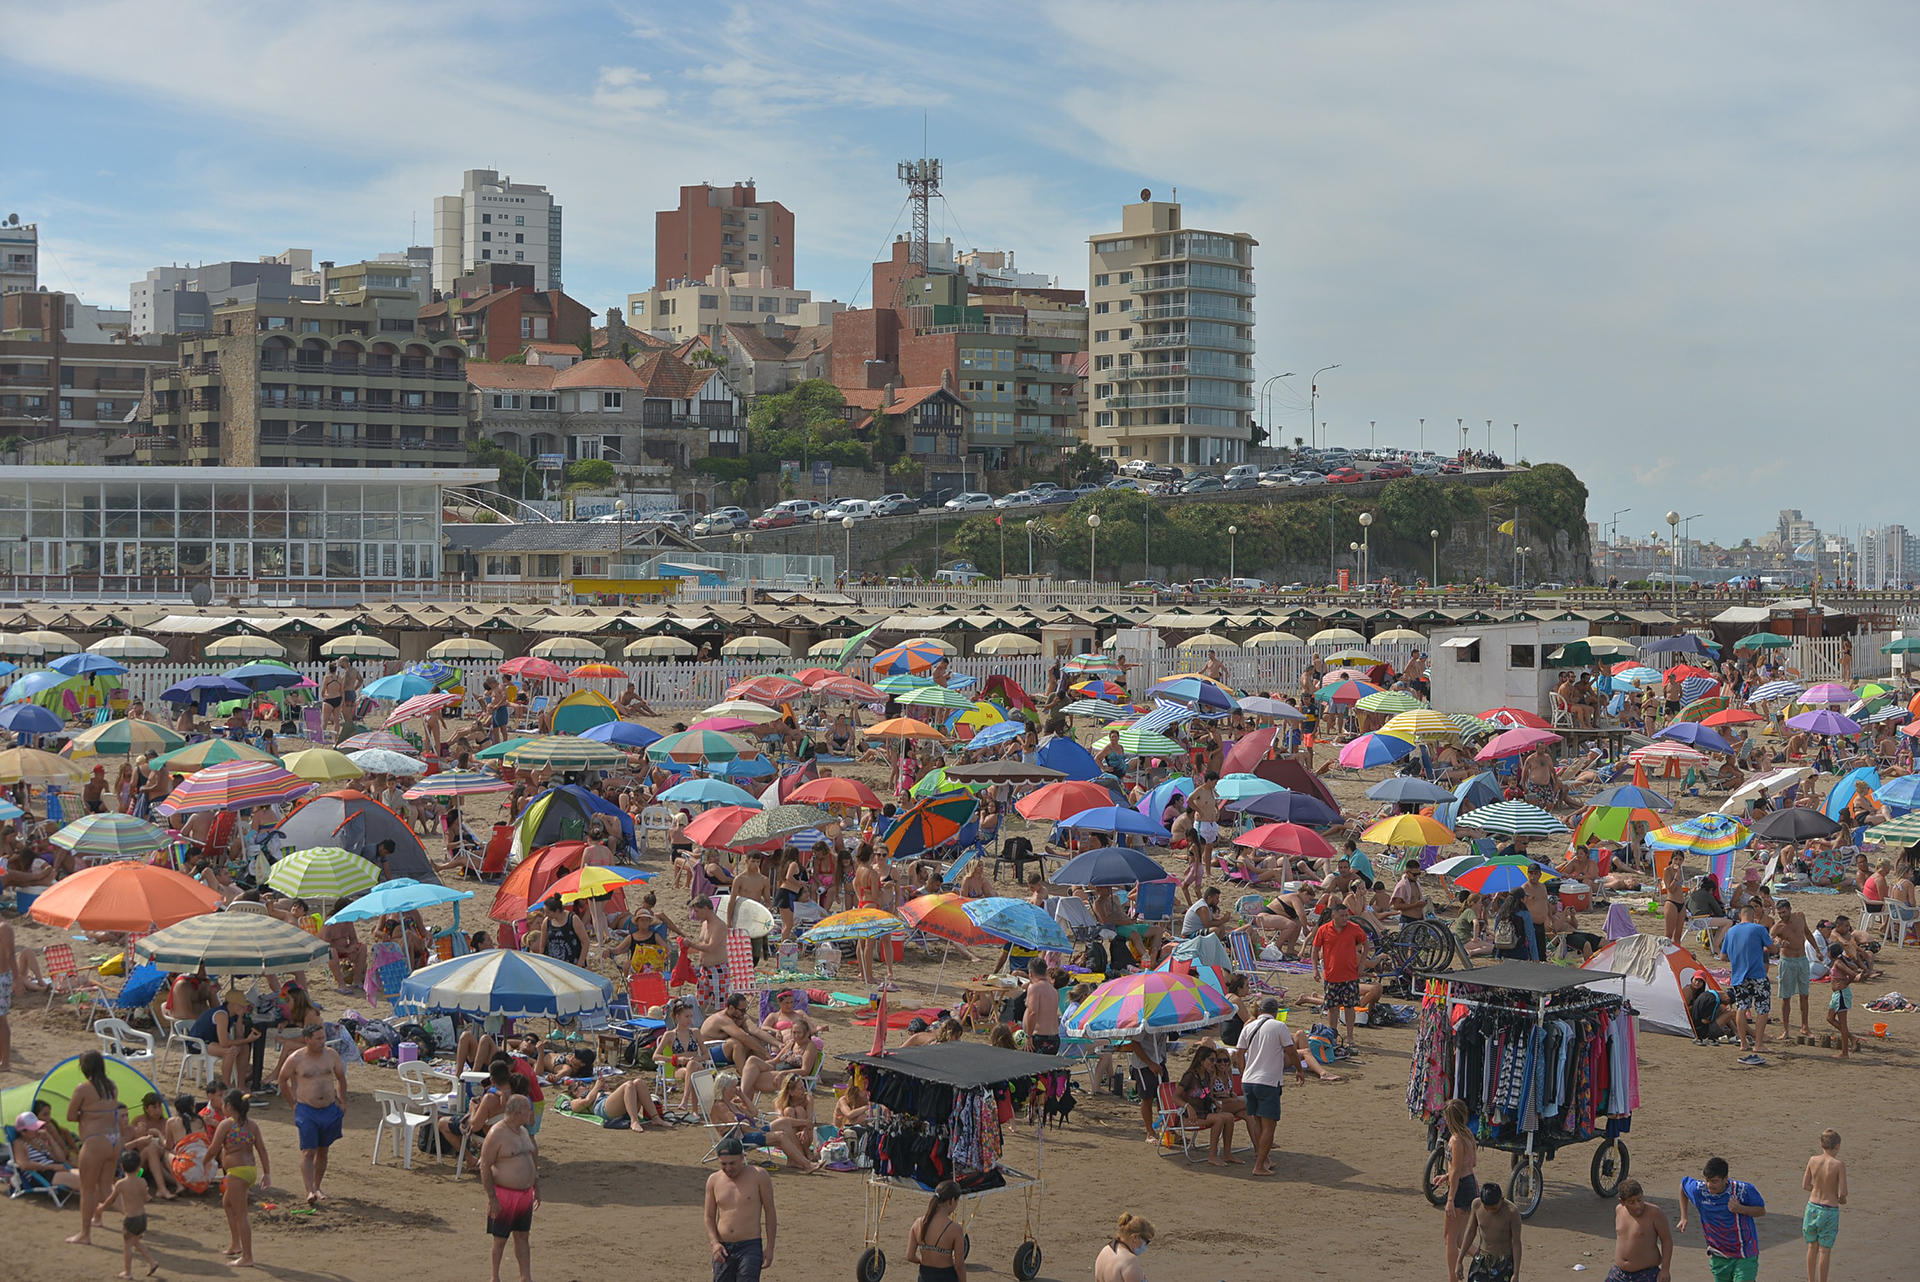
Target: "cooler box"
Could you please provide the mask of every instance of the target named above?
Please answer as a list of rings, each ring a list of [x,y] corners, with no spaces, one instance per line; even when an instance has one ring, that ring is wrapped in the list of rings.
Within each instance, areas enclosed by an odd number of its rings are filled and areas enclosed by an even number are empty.
[[[1563,907],[1571,911],[1578,911],[1590,909],[1592,902],[1592,893],[1590,887],[1581,883],[1563,882],[1560,887],[1560,899]]]
[[[878,951],[882,958],[890,957],[893,963],[904,963],[904,955],[906,936],[905,932],[896,932],[882,941],[882,948]]]

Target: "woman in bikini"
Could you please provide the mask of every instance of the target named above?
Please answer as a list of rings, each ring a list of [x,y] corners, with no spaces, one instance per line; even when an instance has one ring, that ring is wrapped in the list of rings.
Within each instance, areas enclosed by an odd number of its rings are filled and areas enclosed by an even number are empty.
[[[918,1265],[918,1282],[966,1282],[965,1233],[954,1217],[962,1191],[955,1181],[947,1180],[939,1184],[931,1197],[926,1214],[914,1222],[910,1229],[906,1260]]]
[[[698,1031],[692,1023],[693,1005],[687,998],[679,997],[669,1002],[668,1017],[672,1022],[656,1048],[656,1061],[664,1051],[667,1074],[681,1084],[681,1107],[689,1112],[695,1109],[691,1080],[692,1071],[709,1066],[709,1058]]]
[[[66,1240],[71,1244],[90,1245],[90,1230],[102,1220],[103,1210],[114,1181],[123,1140],[124,1105],[118,1100],[115,1086],[107,1074],[103,1053],[96,1050],[83,1053],[79,1064],[83,1080],[75,1087],[67,1111],[67,1120],[76,1123],[80,1145],[77,1164],[80,1179],[82,1223],[78,1232]]]
[[[1461,1245],[1479,1190],[1475,1174],[1478,1146],[1471,1132],[1469,1111],[1464,1100],[1454,1099],[1446,1104],[1442,1117],[1448,1132],[1448,1169],[1434,1180],[1446,1188],[1444,1237],[1449,1277],[1457,1277]]]
[[[810,1165],[801,1168],[810,1172],[822,1169],[817,1157],[817,1122],[813,1100],[805,1082],[797,1075],[786,1080],[776,1098],[777,1116],[769,1120],[767,1130],[770,1139],[791,1157],[796,1149]]]
[[[775,906],[782,924],[782,939],[791,939],[795,932],[795,907],[807,894],[806,866],[796,848],[788,847],[782,850],[780,857],[782,873],[775,891]]]
[[[253,1267],[251,1229],[248,1213],[248,1190],[257,1183],[264,1187],[271,1184],[269,1155],[258,1127],[248,1119],[249,1105],[246,1095],[238,1089],[229,1089],[224,1100],[226,1115],[215,1130],[210,1147],[224,1171],[222,1201],[231,1235],[229,1264],[233,1267]]]
[[[1663,908],[1663,925],[1666,938],[1678,943],[1683,933],[1686,916],[1686,894],[1681,856],[1675,852],[1669,858],[1658,879],[1659,895]]]
[[[1234,1114],[1220,1107],[1216,1099],[1212,1061],[1215,1053],[1212,1048],[1202,1047],[1194,1051],[1188,1071],[1181,1079],[1179,1091],[1189,1123],[1210,1127],[1207,1163],[1218,1166],[1241,1163],[1232,1156],[1232,1136],[1237,1120]]]

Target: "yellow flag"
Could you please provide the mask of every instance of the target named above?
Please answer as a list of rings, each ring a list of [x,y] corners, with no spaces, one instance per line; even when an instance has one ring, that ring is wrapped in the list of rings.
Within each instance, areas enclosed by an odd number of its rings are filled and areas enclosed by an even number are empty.
[[[1515,521],[1510,519],[1497,527],[1498,531],[1503,534],[1512,535],[1515,533]]]

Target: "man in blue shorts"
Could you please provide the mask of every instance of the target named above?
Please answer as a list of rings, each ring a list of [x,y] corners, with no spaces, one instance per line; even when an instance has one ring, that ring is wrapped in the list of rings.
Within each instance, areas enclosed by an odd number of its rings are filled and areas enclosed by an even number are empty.
[[[316,1021],[303,1026],[303,1043],[289,1055],[279,1071],[278,1084],[281,1097],[294,1099],[294,1115],[302,1156],[302,1176],[309,1207],[326,1200],[320,1188],[326,1172],[330,1147],[341,1138],[344,1118],[343,1102],[348,1090],[344,1063],[338,1053],[326,1044],[324,1025]]]
[[[1251,1173],[1257,1176],[1274,1176],[1270,1155],[1282,1109],[1282,1096],[1287,1052],[1295,1046],[1290,1029],[1278,1019],[1279,1001],[1269,996],[1262,1000],[1257,1018],[1245,1026],[1233,1052],[1234,1063],[1241,1071],[1246,1092],[1248,1119],[1253,1142],[1254,1162]]]

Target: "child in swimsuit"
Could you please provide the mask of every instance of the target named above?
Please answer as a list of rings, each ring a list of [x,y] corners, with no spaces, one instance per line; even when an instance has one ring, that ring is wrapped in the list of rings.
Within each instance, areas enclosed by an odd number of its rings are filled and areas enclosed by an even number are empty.
[[[160,1268],[141,1240],[147,1226],[147,1186],[140,1173],[142,1162],[140,1155],[134,1152],[123,1152],[118,1165],[122,1175],[113,1187],[108,1199],[123,1212],[123,1270],[118,1277],[132,1279],[132,1257],[136,1250],[149,1266],[147,1276],[151,1276]]]
[[[227,1216],[231,1238],[229,1253],[234,1256],[229,1262],[233,1267],[249,1267],[253,1265],[250,1221],[248,1215],[248,1191],[254,1183],[271,1184],[269,1156],[260,1131],[248,1118],[249,1104],[246,1095],[237,1088],[226,1092],[224,1107],[227,1115],[215,1131],[211,1147],[225,1172],[222,1200]]]

